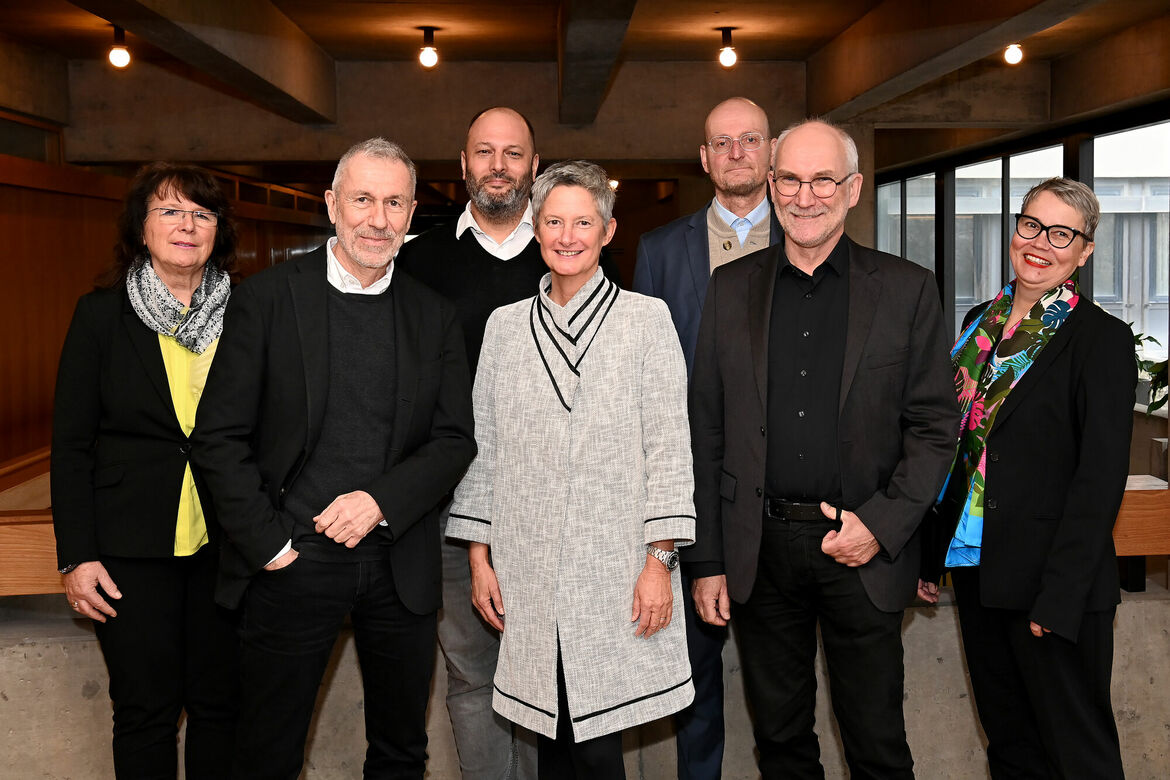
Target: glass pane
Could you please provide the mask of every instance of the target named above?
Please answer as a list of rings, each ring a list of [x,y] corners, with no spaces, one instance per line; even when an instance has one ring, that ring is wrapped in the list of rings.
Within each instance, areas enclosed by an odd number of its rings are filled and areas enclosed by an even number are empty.
[[[1024,195],[1034,186],[1045,179],[1063,175],[1063,151],[1061,146],[1053,146],[1012,156],[1009,161],[1010,186],[1009,203],[1009,213],[1014,214],[1020,211]]]
[[[907,222],[905,258],[933,271],[935,267],[935,177],[933,173],[907,180],[906,213]]]
[[[1134,330],[1157,338],[1160,345],[1147,344],[1144,350],[1146,357],[1164,359],[1167,354],[1167,308],[1170,267],[1170,121],[1158,124],[1094,138],[1094,189],[1101,204],[1102,217],[1095,238],[1093,289],[1095,299],[1111,313],[1132,325]]]
[[[960,330],[964,316],[974,306],[993,297],[1002,286],[1002,160],[995,160],[955,169],[955,336]]]
[[[876,226],[877,248],[882,251],[901,256],[901,222],[902,218],[901,197],[901,181],[878,186],[876,196]]]

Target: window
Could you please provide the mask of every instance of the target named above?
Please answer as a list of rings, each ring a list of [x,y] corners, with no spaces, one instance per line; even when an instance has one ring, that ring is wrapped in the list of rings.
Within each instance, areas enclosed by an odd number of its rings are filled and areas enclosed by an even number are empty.
[[[1101,204],[1101,221],[1095,236],[1095,250],[1093,258],[1093,297],[1112,314],[1131,324],[1134,330],[1155,337],[1161,344],[1147,344],[1144,349],[1148,358],[1164,359],[1167,354],[1167,332],[1168,278],[1170,267],[1170,121],[1098,137],[1093,142],[1095,180],[1094,187]]]
[[[933,271],[935,267],[935,174],[928,174],[906,180],[906,245],[904,254],[905,258]]]
[[[876,204],[877,216],[875,226],[878,250],[901,256],[901,231],[902,219],[901,182],[893,182],[876,188]]]
[[[994,296],[1002,286],[1003,221],[1002,206],[1002,159],[990,161],[955,169],[955,260],[954,269],[955,291],[955,334],[957,337],[964,316],[973,306]]]

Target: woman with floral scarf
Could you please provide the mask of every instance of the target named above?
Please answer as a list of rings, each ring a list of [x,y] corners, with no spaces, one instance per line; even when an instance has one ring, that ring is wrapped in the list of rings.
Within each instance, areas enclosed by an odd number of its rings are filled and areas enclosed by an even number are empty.
[[[1078,273],[1092,255],[1100,205],[1087,185],[1057,177],[1038,184],[1025,196],[1009,249],[1015,277],[992,301],[970,312],[952,354],[956,391],[963,414],[954,464],[939,499],[940,549],[934,563],[952,573],[966,657],[980,719],[989,742],[987,752],[992,778],[1071,777],[1118,778],[1124,774],[1110,699],[1114,616],[1120,588],[1111,533],[1126,483],[1136,372],[1130,328],[1098,307],[1081,289]],[[919,593],[928,601],[937,600],[937,578],[928,576]]]

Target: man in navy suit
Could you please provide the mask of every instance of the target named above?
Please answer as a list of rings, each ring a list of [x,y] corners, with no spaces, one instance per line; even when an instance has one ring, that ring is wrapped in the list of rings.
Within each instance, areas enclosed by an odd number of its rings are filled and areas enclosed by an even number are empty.
[[[780,241],[781,229],[766,194],[771,142],[767,116],[759,106],[746,98],[734,97],[720,103],[706,116],[704,141],[699,148],[700,161],[715,187],[715,198],[699,210],[643,235],[639,243],[633,290],[666,300],[681,342],[689,374],[691,370],[704,297],[711,272],[720,265]],[[686,600],[687,637],[696,694],[694,703],[676,717],[679,779],[686,780],[720,777],[724,742],[723,699],[721,653],[727,630],[699,621],[691,601],[689,578],[683,593]]]

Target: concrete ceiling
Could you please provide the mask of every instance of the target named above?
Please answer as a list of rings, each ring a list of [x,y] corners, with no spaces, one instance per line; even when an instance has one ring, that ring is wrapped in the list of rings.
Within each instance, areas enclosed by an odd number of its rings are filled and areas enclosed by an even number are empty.
[[[424,25],[437,27],[436,42],[442,61],[557,62],[560,122],[585,126],[594,120],[621,62],[700,62],[713,60],[719,46],[718,27],[731,26],[741,61],[805,61],[811,112],[846,119],[964,67],[997,55],[1005,43],[1021,40],[1030,60],[1058,60],[1101,38],[1166,13],[1166,0],[988,0],[943,4],[926,0],[842,0],[812,4],[795,0],[741,0],[734,2],[687,0],[441,0],[413,1],[249,0],[0,0],[0,36],[52,51],[70,60],[103,58],[112,38],[111,23],[123,26],[135,57],[185,71],[292,120],[316,125],[335,121],[335,63],[354,60],[410,61],[418,55]]]

